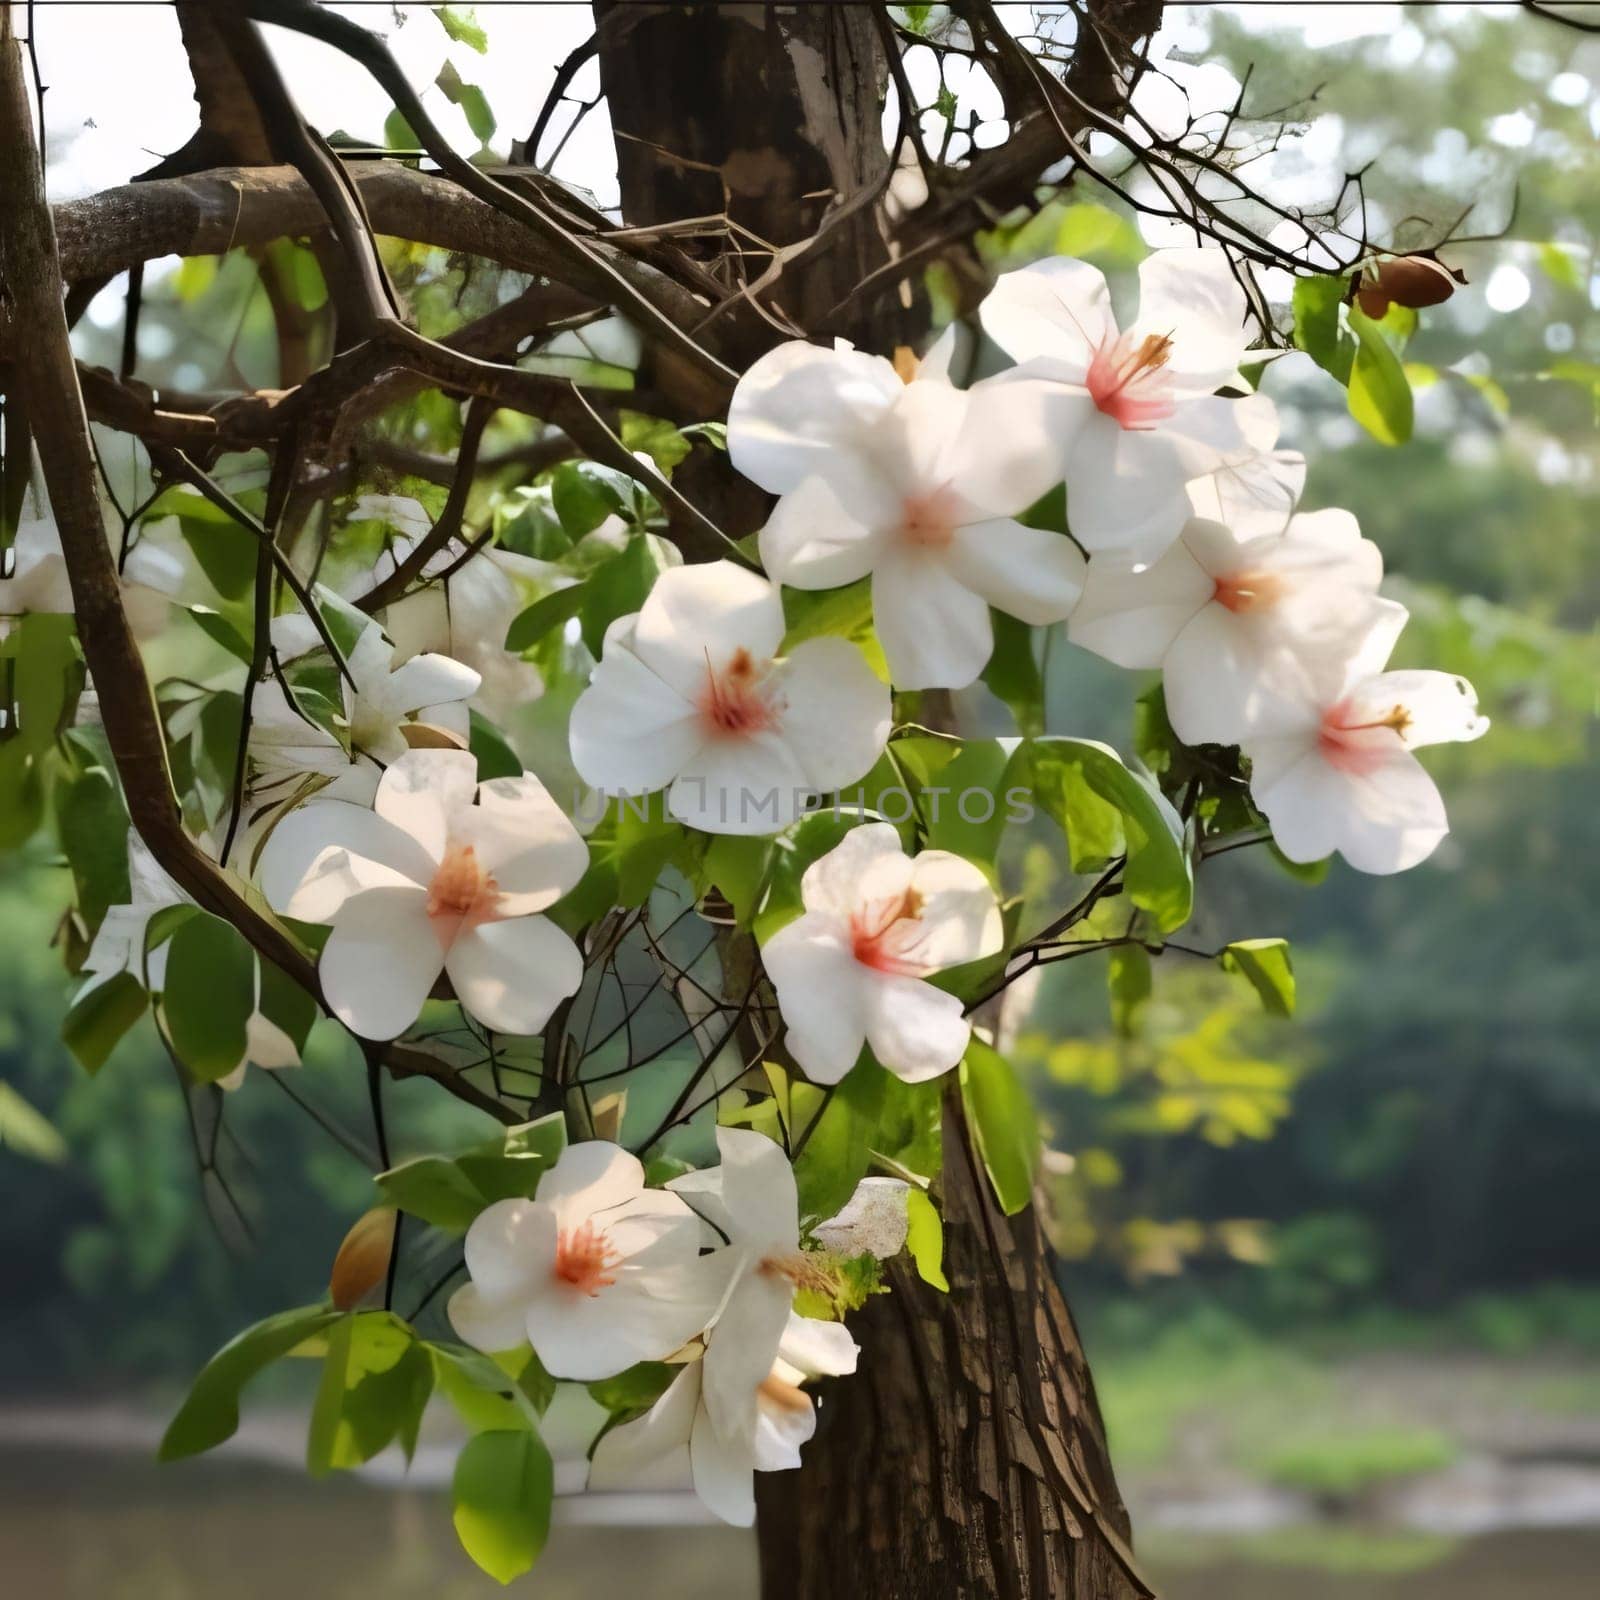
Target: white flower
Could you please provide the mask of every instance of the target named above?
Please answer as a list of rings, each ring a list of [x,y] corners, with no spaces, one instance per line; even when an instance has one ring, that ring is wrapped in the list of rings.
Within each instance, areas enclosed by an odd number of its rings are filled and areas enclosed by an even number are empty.
[[[318,967],[329,1008],[355,1032],[372,1039],[392,1039],[412,1024],[442,971],[447,974],[464,1009],[490,1029],[525,1035],[539,1031],[559,1001],[577,991],[583,962],[573,940],[540,913],[576,884],[588,865],[587,846],[536,777],[499,778],[476,784],[476,760],[466,751],[415,750],[391,763],[378,785],[372,811],[343,801],[327,801],[295,810],[275,827],[260,856],[260,881],[273,908],[296,919],[333,924]]]
[[[763,566],[776,581],[801,589],[827,589],[871,575],[874,621],[895,685],[902,688],[965,687],[977,678],[992,653],[991,605],[1032,625],[1054,623],[1068,615],[1081,586],[1082,558],[1069,540],[1013,520],[1062,478],[1049,424],[1050,394],[1046,386],[1007,381],[957,390],[943,376],[944,341],[911,381],[904,383],[889,360],[850,349],[790,342],[767,353],[741,378],[729,409],[728,446],[735,467],[780,498],[758,540]]]
[[[705,1340],[705,1357],[685,1370],[647,1416],[608,1435],[595,1454],[590,1485],[598,1487],[623,1481],[648,1462],[687,1450],[696,1491],[716,1514],[738,1525],[750,1525],[754,1515],[752,1472],[798,1466],[798,1450],[815,1427],[814,1410],[797,1386],[805,1375],[853,1371],[857,1347],[843,1327],[794,1315],[795,1290],[811,1282],[818,1272],[800,1246],[797,1193],[792,1169],[780,1145],[750,1129],[718,1128],[719,1166],[673,1179],[668,1187],[685,1198],[726,1246],[710,1258],[722,1262],[729,1288]]]
[[[435,520],[415,497],[377,493],[366,493],[357,496],[350,506],[346,521],[352,523],[371,520],[382,522],[410,541],[420,540],[431,532]]]
[[[163,992],[169,953],[166,940],[146,952],[150,924],[159,911],[194,902],[163,870],[137,833],[130,828],[127,843],[131,902],[107,908],[81,968],[88,979],[77,993],[74,1003],[121,972],[128,972],[154,995]],[[250,1063],[269,1071],[300,1065],[300,1055],[292,1039],[260,1010],[260,963],[255,968],[256,1006],[246,1023],[245,1050],[237,1065],[217,1083],[229,1091],[239,1088]],[[201,840],[202,847],[211,853],[209,840]]]
[[[979,309],[985,331],[1017,362],[1016,379],[1048,379],[1058,386],[1059,430],[1071,532],[1088,550],[1129,549],[1151,560],[1175,538],[1190,513],[1186,484],[1250,449],[1234,402],[1213,393],[1235,377],[1250,338],[1245,297],[1221,249],[1176,249],[1155,252],[1140,265],[1140,313],[1128,331],[1119,330],[1104,277],[1094,266],[1061,256],[1002,275]]]
[[[702,1331],[715,1313],[725,1281],[723,1262],[699,1257],[701,1224],[681,1197],[646,1187],[638,1158],[608,1141],[590,1141],[569,1146],[541,1179],[534,1199],[498,1200],[475,1218],[465,1238],[465,1258],[471,1282],[452,1295],[447,1312],[458,1335],[480,1349],[494,1353],[530,1343],[547,1371],[558,1378],[590,1381],[614,1375],[639,1362],[664,1359]]]
[[[761,953],[786,1025],[788,1050],[809,1078],[824,1085],[838,1082],[854,1065],[865,1042],[882,1065],[906,1082],[923,1081],[951,1070],[963,1056],[971,1034],[960,999],[923,981],[929,973],[996,953],[1004,940],[996,892],[976,866],[951,853],[932,849],[912,858],[904,854],[893,825],[873,822],[853,829],[838,846],[808,867],[802,879],[803,914],[767,940]]]
[[[469,556],[463,543],[454,540],[425,564],[420,580],[429,584],[384,607],[384,627],[394,642],[397,661],[404,662],[429,652],[451,657],[478,672],[482,681],[471,699],[492,720],[503,725],[515,710],[540,698],[545,687],[538,667],[503,647],[510,625],[529,601],[528,589],[547,578],[544,564],[491,545]],[[373,567],[372,584],[382,583],[413,552],[417,539],[404,533],[395,538]]]
[[[608,1431],[594,1448],[588,1482],[592,1490],[640,1488],[689,1480],[701,1501],[720,1518],[738,1527],[754,1524],[753,1472],[798,1468],[801,1447],[812,1438],[816,1427],[815,1401],[799,1386],[811,1377],[853,1373],[859,1349],[842,1325],[791,1315],[768,1371],[744,1398],[731,1436],[718,1428],[704,1400],[705,1361],[689,1362],[646,1415]],[[713,1331],[711,1347],[721,1335]]]
[[[1475,740],[1488,730],[1488,720],[1478,714],[1476,695],[1465,679],[1437,671],[1381,671],[1406,616],[1403,608],[1391,605],[1381,614],[1365,643],[1346,660],[1314,656],[1276,678],[1273,695],[1259,697],[1242,748],[1252,762],[1251,797],[1270,822],[1277,845],[1291,861],[1311,863],[1337,851],[1357,870],[1390,874],[1415,865],[1429,856],[1449,829],[1441,796],[1411,750],[1434,742]]]
[[[369,763],[391,764],[409,750],[401,725],[413,720],[441,727],[465,744],[471,728],[466,700],[479,688],[479,673],[451,657],[435,653],[416,655],[395,666],[395,648],[375,622],[364,629],[346,660],[353,685],[340,674],[342,720],[348,729],[351,751],[348,755],[336,735],[312,720],[292,699],[277,677],[259,683],[253,696],[250,750],[259,774],[267,777],[312,773],[340,777],[348,773],[352,759],[369,758]],[[310,620],[296,614],[275,620],[274,635],[307,649],[300,636]],[[341,797],[365,799],[371,792],[371,777],[366,784],[344,789]]]
[[[670,785],[668,808],[680,821],[714,834],[771,834],[796,819],[808,794],[829,793],[863,776],[883,751],[890,728],[890,691],[872,672],[857,645],[838,637],[811,638],[779,660],[785,624],[778,588],[753,572],[723,561],[669,569],[658,578],[641,611],[616,620],[607,631],[601,662],[571,713],[570,740],[573,762],[583,781],[608,794],[640,795]]]
[[[1083,598],[1068,627],[1071,640],[1127,668],[1162,667],[1168,713],[1174,730],[1186,743],[1235,743],[1246,729],[1255,697],[1271,692],[1273,675],[1313,656],[1346,660],[1390,603],[1376,598],[1383,565],[1378,547],[1363,538],[1350,513],[1332,509],[1292,516],[1285,530],[1242,541],[1220,523],[1194,517],[1168,552],[1143,569],[1127,553],[1105,552],[1091,560]]]
[[[72,614],[75,608],[58,528],[51,514],[31,515],[23,512],[12,545],[12,576],[0,579],[0,637],[4,637],[7,619],[29,613]],[[168,620],[170,605],[184,585],[188,569],[176,540],[177,518],[168,517],[142,524],[137,539],[121,564],[123,605],[135,637],[146,641],[161,632]]]
[[[1252,393],[1234,402],[1234,413],[1249,453],[1229,458],[1213,472],[1188,484],[1188,493],[1194,515],[1224,524],[1241,540],[1282,532],[1303,492],[1306,478],[1306,460],[1300,452],[1278,448],[1279,420],[1275,404],[1266,394]]]

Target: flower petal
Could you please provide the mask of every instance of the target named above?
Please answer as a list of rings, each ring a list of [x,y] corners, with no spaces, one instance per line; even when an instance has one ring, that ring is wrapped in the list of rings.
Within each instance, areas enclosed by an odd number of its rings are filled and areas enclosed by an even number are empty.
[[[619,642],[622,631],[615,623],[608,633],[604,654],[570,713],[569,742],[573,764],[585,783],[610,795],[641,795],[665,787],[697,753],[704,736],[696,708]]]
[[[1248,320],[1249,302],[1224,249],[1213,247],[1159,249],[1146,258],[1139,267],[1140,303],[1134,338],[1154,334],[1171,337],[1172,345],[1165,370],[1178,392],[1185,395],[1208,394],[1225,384],[1236,372],[1255,332]]]
[[[634,624],[632,648],[642,662],[692,704],[696,702],[705,687],[708,671],[721,671],[737,651],[744,650],[759,664],[777,656],[786,628],[778,587],[760,575],[726,560],[669,569],[658,577]]]
[[[1071,641],[1127,669],[1146,669],[1160,666],[1169,646],[1189,621],[1210,602],[1215,586],[1214,579],[1201,568],[1183,541],[1177,541],[1153,563],[1143,566],[1128,552],[1101,551],[1088,564],[1083,594],[1067,625]]]
[[[377,815],[410,835],[435,862],[443,858],[455,816],[471,805],[477,782],[477,759],[467,751],[413,749],[389,764],[379,784],[373,807]]]
[[[1092,555],[1104,550],[1121,550],[1147,562],[1159,557],[1177,536],[1190,513],[1186,484],[1193,475],[1177,440],[1164,430],[1141,431],[1124,429],[1113,419],[1096,411],[1086,419],[1067,449],[1068,522],[1074,536]]]
[[[447,1304],[447,1316],[452,1328],[463,1342],[483,1352],[492,1354],[516,1349],[527,1342],[525,1303],[519,1299],[492,1299],[474,1283],[467,1283],[451,1294]]]
[[[1359,872],[1389,874],[1412,867],[1428,857],[1449,830],[1443,803],[1436,786],[1415,757],[1400,748],[1378,765],[1357,775],[1330,766],[1314,748],[1269,781],[1258,775],[1252,780],[1252,797],[1272,825],[1275,843],[1292,862],[1319,861],[1336,850]]]
[[[763,945],[763,963],[774,988],[787,1031],[786,1046],[809,1080],[821,1084],[838,1083],[854,1066],[865,1042],[867,1021],[865,998],[866,977],[840,932],[841,923],[833,917],[809,912],[779,930]]]
[[[443,965],[442,955],[426,911],[426,892],[414,886],[370,888],[347,899],[335,915],[333,929],[320,957],[319,974],[325,998],[334,1015],[362,1037],[377,1040],[394,1039],[415,1021]]]
[[[487,1027],[504,1033],[531,1035],[540,1032],[560,1001],[576,993],[583,980],[583,959],[572,939],[546,917],[534,915],[483,923],[458,933],[443,961],[462,1006]]]
[[[902,847],[898,830],[888,822],[870,822],[849,829],[839,844],[806,867],[801,882],[802,902],[808,912],[824,912],[845,923],[860,903],[863,879],[871,872],[876,893],[901,893],[911,882],[912,863]]]
[[[949,967],[997,953],[1003,944],[1003,925],[997,897],[990,881],[976,865],[960,856],[941,849],[925,850],[914,858],[911,886],[922,901],[919,919],[924,929],[916,953],[933,967]]]
[[[940,1076],[959,1064],[971,1036],[960,999],[916,978],[880,975],[869,991],[868,1042],[878,1062],[904,1081],[912,1084]]]
[[[477,671],[445,654],[425,653],[413,656],[393,671],[375,694],[384,709],[399,715],[442,704],[469,699],[480,688],[481,676]]]
[[[594,1214],[633,1199],[645,1190],[644,1170],[639,1158],[608,1140],[586,1140],[568,1146],[541,1179],[538,1190],[539,1202],[557,1206],[561,1217],[574,1225]]]
[[[498,906],[502,915],[521,915],[543,910],[578,883],[589,865],[588,845],[536,775],[490,779],[479,786],[477,806],[457,816],[456,839],[474,845],[479,866],[494,877],[499,894]]]
[[[1062,363],[1072,382],[1082,383],[1096,347],[1117,333],[1107,282],[1098,269],[1073,258],[1055,257],[1000,276],[978,312],[984,330],[1014,361],[1023,362],[1042,357]]]
[[[733,467],[772,493],[787,494],[815,471],[818,463],[838,451],[854,449],[869,424],[899,398],[903,385],[890,362],[866,353],[793,341],[767,352],[741,376],[729,408],[727,443]]]
[[[791,746],[778,730],[768,730],[753,734],[708,739],[684,767],[668,793],[668,811],[681,822],[705,832],[747,836],[772,834],[795,820],[814,787]]]
[[[589,1490],[626,1489],[637,1490],[687,1478],[689,1470],[689,1443],[699,1405],[700,1383],[699,1363],[689,1363],[643,1416],[607,1431],[596,1444],[591,1457],[588,1482]]]
[[[892,726],[889,688],[873,673],[859,647],[843,638],[823,637],[802,642],[776,670],[772,684],[784,701],[777,732],[792,753],[808,787],[825,794],[865,776],[882,753]]]
[[[719,1127],[716,1132],[722,1175],[724,1201],[735,1224],[734,1241],[753,1243],[762,1249],[798,1249],[798,1198],[792,1169],[782,1147],[763,1134],[747,1129]]]
[[[1436,671],[1412,670],[1385,672],[1358,685],[1351,697],[1351,721],[1375,720],[1397,707],[1403,710],[1407,719],[1400,733],[1407,749],[1443,742],[1471,742],[1488,731],[1489,721],[1479,713],[1476,692],[1468,681],[1457,675]]]
[[[799,1369],[807,1376],[839,1376],[851,1374],[856,1370],[860,1348],[842,1323],[823,1321],[791,1313],[780,1343],[779,1358]],[[862,1180],[866,1182],[893,1180]]]
[[[780,498],[759,535],[758,546],[762,563],[774,581],[801,589],[821,589],[851,583],[868,574],[880,554],[884,531],[898,523],[899,503],[877,475],[852,455],[835,459]],[[842,469],[846,466],[858,483],[852,484]]]
[[[975,681],[993,653],[993,635],[988,603],[959,579],[942,558],[930,555],[897,553],[876,568],[872,585],[874,622],[896,688],[964,688]]]
[[[690,1443],[690,1457],[695,1492],[704,1504],[723,1521],[738,1527],[752,1527],[756,1518],[753,1488],[754,1456],[753,1427],[751,1440],[731,1443],[723,1438],[710,1420],[702,1398]]]
[[[1070,616],[1082,592],[1086,568],[1084,557],[1070,539],[1053,532],[1032,528],[1011,519],[997,519],[956,528],[946,560],[951,574],[990,605],[1032,626],[1049,625]]]
[[[279,913],[310,921],[327,921],[352,893],[371,887],[396,886],[397,877],[421,886],[430,880],[436,863],[409,835],[364,807],[340,801],[315,801],[290,812],[273,829],[259,855],[256,874],[269,904]],[[336,869],[345,874],[338,883],[313,893],[313,866],[321,877]],[[344,851],[348,860],[333,862],[330,854]]]
[[[702,1367],[702,1401],[717,1433],[726,1441],[751,1448],[756,1420],[756,1391],[771,1370],[790,1315],[794,1289],[786,1278],[763,1272],[759,1266],[747,1271],[733,1290],[712,1329]]]

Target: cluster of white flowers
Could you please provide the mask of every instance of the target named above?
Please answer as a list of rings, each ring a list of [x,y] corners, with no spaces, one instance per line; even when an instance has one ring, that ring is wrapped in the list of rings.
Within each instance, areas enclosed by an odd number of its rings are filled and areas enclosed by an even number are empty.
[[[1411,752],[1422,743],[1476,738],[1486,728],[1469,685],[1445,673],[1383,670],[1407,613],[1379,595],[1382,559],[1345,511],[1298,511],[1305,462],[1279,445],[1277,412],[1239,373],[1252,337],[1246,297],[1222,251],[1173,249],[1143,264],[1138,315],[1123,327],[1099,271],[1062,258],[1003,275],[979,311],[983,328],[1013,364],[964,389],[952,382],[953,331],[920,363],[789,342],[757,361],[736,388],[726,434],[733,465],[778,499],[756,543],[765,575],[731,560],[666,569],[637,611],[615,619],[569,722],[570,757],[582,781],[610,797],[664,793],[669,815],[708,834],[776,835],[813,800],[863,780],[885,753],[897,690],[961,689],[976,683],[995,650],[991,607],[1034,627],[1062,623],[1074,642],[1128,668],[1161,670],[1171,727],[1186,744],[1238,745],[1250,764],[1251,794],[1285,856],[1303,863],[1337,852],[1365,872],[1393,872],[1426,858],[1447,830],[1439,794]],[[500,715],[541,692],[538,675],[501,646],[539,566],[448,550],[427,569],[439,585],[390,606],[350,651],[329,726],[306,714],[281,663],[320,644],[305,617],[278,619],[272,678],[255,691],[251,739],[255,799],[272,799],[274,778],[333,780],[272,825],[256,866],[269,903],[285,917],[331,925],[318,968],[329,1008],[357,1034],[389,1040],[414,1024],[430,994],[448,992],[485,1028],[534,1035],[582,983],[583,955],[545,912],[586,875],[590,852],[569,816],[534,775],[479,780],[469,742],[469,702]],[[490,1204],[465,1240],[469,1282],[449,1303],[460,1336],[491,1353],[528,1343],[554,1378],[599,1381],[648,1361],[682,1368],[647,1411],[605,1431],[592,1456],[597,1487],[678,1463],[718,1516],[752,1521],[752,1472],[793,1466],[816,1421],[805,1379],[852,1370],[857,1349],[841,1325],[795,1314],[796,1289],[826,1285],[826,1252],[851,1238],[845,1213],[801,1244],[794,1174],[782,1149],[757,1132],[719,1129],[720,1166],[649,1189],[637,1158],[602,1141],[569,1147],[529,1199]],[[813,1084],[837,1084],[864,1055],[911,1084],[952,1071],[971,1042],[962,999],[930,979],[1005,951],[1001,905],[979,866],[940,848],[908,856],[892,823],[863,821],[802,874],[800,915],[762,941],[790,1058]],[[834,590],[866,581],[889,682],[854,640],[809,629],[791,641],[782,590]],[[144,925],[168,892],[135,862],[135,904],[109,917],[90,961],[99,980],[143,951]],[[356,511],[395,528],[388,573],[429,531],[415,502],[367,500]],[[1019,520],[1064,483],[1067,533]]]
[[[480,1214],[467,1233],[465,1252],[470,1281],[451,1298],[448,1315],[462,1339],[492,1354],[530,1344],[546,1371],[556,1378],[591,1381],[615,1376],[642,1361],[671,1362],[682,1368],[647,1412],[604,1433],[592,1454],[591,1487],[635,1486],[655,1473],[688,1477],[706,1506],[731,1523],[747,1527],[754,1521],[753,1472],[794,1467],[817,1422],[813,1399],[800,1386],[807,1378],[853,1372],[858,1349],[843,1325],[796,1314],[797,1290],[828,1283],[827,1258],[801,1246],[795,1178],[782,1148],[758,1132],[725,1128],[718,1130],[720,1165],[672,1180],[664,1190],[647,1189],[639,1160],[610,1142],[571,1145],[541,1179],[534,1199],[499,1201]]]

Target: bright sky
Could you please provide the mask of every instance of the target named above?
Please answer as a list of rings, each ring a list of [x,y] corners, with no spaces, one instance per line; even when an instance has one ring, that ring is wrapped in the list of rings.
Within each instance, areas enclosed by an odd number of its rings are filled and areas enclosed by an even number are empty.
[[[39,55],[48,92],[45,103],[53,196],[67,198],[120,182],[181,144],[194,127],[195,112],[174,11],[159,0],[36,0]],[[466,152],[478,148],[462,114],[432,83],[447,57],[466,81],[482,88],[501,122],[493,143],[503,155],[512,136],[525,137],[561,60],[592,30],[587,3],[519,3],[515,0],[481,0],[475,8],[492,44],[485,57],[449,40],[428,5],[376,3],[331,5],[388,34],[394,50],[442,128]],[[278,29],[266,30],[304,111],[315,125],[378,141],[389,104],[365,73],[330,48]],[[1407,34],[1393,4],[1251,5],[1242,11],[1254,28],[1296,28],[1314,45],[1332,45],[1373,34]],[[562,157],[560,174],[595,191],[603,203],[615,199],[609,126],[602,106],[588,116]],[[1169,10],[1160,42],[1170,48],[1192,48],[1204,38],[1195,7]],[[1222,69],[1194,69],[1190,88],[1202,107],[1224,105],[1238,86]],[[999,7],[1014,32],[1032,31],[1034,7],[1015,3]],[[590,62],[573,87],[591,95],[597,82]],[[994,110],[986,95],[967,102],[985,113]],[[913,86],[923,88],[913,61]]]

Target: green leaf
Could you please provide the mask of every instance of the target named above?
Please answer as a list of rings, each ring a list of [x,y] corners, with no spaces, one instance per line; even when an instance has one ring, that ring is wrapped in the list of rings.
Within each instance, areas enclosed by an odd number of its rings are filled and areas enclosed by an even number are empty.
[[[693,444],[671,421],[623,408],[618,415],[620,439],[630,452],[642,452],[650,456],[659,471],[669,478],[673,469],[692,452]]]
[[[1347,290],[1346,280],[1339,277],[1314,276],[1296,278],[1293,290],[1293,336],[1296,346],[1310,355],[1314,362],[1343,384],[1348,384],[1354,350],[1352,342],[1340,332],[1339,311]]]
[[[376,1176],[375,1181],[387,1200],[401,1210],[445,1231],[462,1233],[486,1206],[500,1199],[533,1197],[544,1171],[557,1160],[565,1145],[564,1121],[559,1111],[529,1123],[512,1126],[502,1136],[452,1158],[430,1154],[402,1163]]]
[[[408,121],[398,109],[393,109],[386,115],[383,127],[384,146],[390,150],[416,150],[420,148],[420,141]]]
[[[1031,1204],[1033,1180],[1041,1149],[1041,1137],[1034,1108],[1008,1060],[974,1036],[959,1070],[963,1102],[978,1152],[1003,1210],[1010,1216]]]
[[[251,644],[228,617],[205,604],[194,604],[185,608],[198,626],[215,642],[237,659],[247,664],[251,662],[253,654]]]
[[[937,774],[937,782],[924,785],[917,795],[918,807],[924,822],[926,846],[958,854],[982,868],[993,881],[997,878],[996,859],[1008,816],[1004,795],[1005,775],[1010,764],[1007,749],[997,740],[976,740],[965,744]]]
[[[1347,309],[1348,320],[1359,341],[1349,380],[1348,410],[1371,436],[1386,445],[1398,445],[1411,438],[1414,416],[1413,395],[1398,354],[1378,326],[1353,305]]]
[[[1288,941],[1281,938],[1266,938],[1232,942],[1222,951],[1218,959],[1222,969],[1246,978],[1259,995],[1264,1011],[1282,1017],[1292,1016],[1295,1008],[1296,987]]]
[[[17,618],[0,649],[0,654],[12,661],[12,689],[17,719],[4,744],[37,755],[54,746],[65,722],[68,708],[82,682],[82,669],[77,650],[74,619],[69,615],[34,613]]]
[[[731,904],[738,926],[747,928],[756,911],[772,853],[772,841],[764,838],[721,834],[711,836],[704,858],[704,874],[707,885],[716,887]]]
[[[124,971],[93,987],[79,997],[68,1012],[62,1026],[62,1038],[76,1060],[91,1074],[98,1072],[122,1037],[143,1015],[149,1000],[146,992],[134,974]]]
[[[913,1185],[907,1192],[908,1229],[906,1246],[922,1280],[944,1293],[949,1293],[949,1284],[943,1270],[943,1237],[942,1220],[928,1193]]]
[[[478,1566],[505,1584],[531,1569],[543,1549],[548,1535],[553,1491],[553,1463],[543,1440],[531,1430],[482,1432],[469,1439],[458,1458],[452,1484],[453,1522],[462,1546]]]
[[[36,831],[43,820],[45,807],[42,759],[18,738],[0,740],[0,849],[15,849],[25,843]]]
[[[1108,971],[1108,989],[1112,1024],[1118,1035],[1124,1038],[1136,1038],[1142,1030],[1142,1016],[1152,990],[1151,964],[1149,954],[1141,945],[1124,945],[1111,950]]]
[[[78,910],[91,929],[98,926],[108,906],[127,903],[130,897],[127,856],[128,818],[120,794],[109,772],[98,764],[55,786],[57,832],[76,884]]]
[[[436,78],[436,84],[446,98],[461,109],[473,134],[483,145],[487,145],[495,132],[497,121],[482,89],[463,80],[453,62],[446,60]]]
[[[442,5],[433,8],[434,14],[449,37],[454,41],[465,44],[480,55],[486,53],[488,46],[486,31],[476,17],[473,8]]]
[[[1021,735],[1034,736],[1044,732],[1044,689],[1042,675],[1034,653],[1032,628],[1003,612],[993,611],[994,648],[981,680],[1010,710]]]
[[[801,1217],[819,1220],[833,1216],[847,1203],[868,1168],[885,1094],[886,1071],[874,1060],[865,1056],[829,1094],[797,1079],[790,1082],[791,1142],[805,1141],[793,1164]]]
[[[0,1148],[48,1164],[59,1164],[69,1152],[66,1143],[52,1123],[9,1084],[0,1080]]]
[[[1560,287],[1570,290],[1581,291],[1584,285],[1583,271],[1577,254],[1573,248],[1551,241],[1539,245],[1538,259],[1542,272]]]
[[[523,772],[522,762],[498,728],[478,711],[472,708],[470,715],[469,749],[478,762],[477,779],[481,782],[502,776],[519,777]]]
[[[645,1410],[652,1406],[682,1369],[677,1366],[661,1362],[641,1362],[613,1377],[589,1383],[586,1388],[595,1402],[613,1414],[618,1414]]]
[[[550,479],[553,507],[566,533],[575,540],[593,531],[609,516],[621,511],[621,501],[612,485],[576,463],[567,462],[556,468]]]
[[[504,643],[506,651],[521,653],[541,643],[554,631],[562,628],[567,621],[578,614],[586,600],[586,584],[579,582],[541,597],[516,616],[508,630]]]
[[[169,1461],[207,1451],[234,1435],[239,1421],[239,1396],[244,1386],[263,1369],[340,1320],[340,1314],[320,1304],[279,1313],[240,1333],[213,1356],[197,1377],[185,1401],[167,1429],[158,1452],[160,1461]]]
[[[1181,817],[1153,784],[1127,767],[1113,749],[1095,741],[1045,737],[1020,744],[1005,777],[1006,786],[1032,786],[1034,802],[1062,823],[1074,872],[1096,871],[1119,852],[1126,852],[1125,887],[1132,902],[1149,913],[1160,931],[1170,932],[1188,919],[1193,907],[1194,881]]]
[[[225,600],[240,600],[250,591],[255,579],[259,546],[256,536],[225,511],[197,493],[179,489],[162,497],[158,510],[177,515],[181,534],[209,582]]]
[[[433,1387],[434,1366],[426,1349],[419,1347],[409,1326],[392,1312],[373,1311],[347,1314],[332,1327],[327,1342],[322,1378],[313,1409],[307,1445],[307,1468],[313,1477],[363,1464],[400,1435],[408,1453],[414,1445],[421,1414]]]
[[[290,1038],[297,1050],[303,1050],[311,1027],[319,1014],[319,1008],[314,997],[273,963],[263,958],[258,961],[259,1003],[260,1013]]]
[[[660,570],[660,565],[650,539],[642,533],[634,533],[622,550],[597,568],[583,586],[582,631],[585,645],[596,659],[600,657],[605,633],[612,622],[641,608]]]
[[[255,953],[232,925],[203,911],[185,921],[171,937],[162,996],[163,1013],[173,1049],[185,1066],[202,1082],[213,1082],[234,1070],[245,1056],[247,1024],[255,1009]]]

